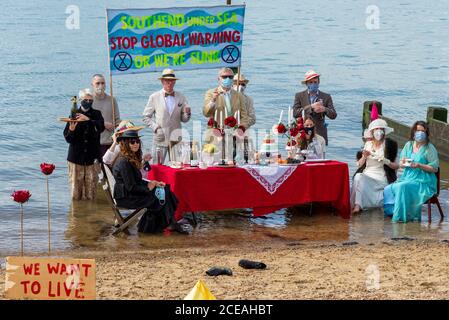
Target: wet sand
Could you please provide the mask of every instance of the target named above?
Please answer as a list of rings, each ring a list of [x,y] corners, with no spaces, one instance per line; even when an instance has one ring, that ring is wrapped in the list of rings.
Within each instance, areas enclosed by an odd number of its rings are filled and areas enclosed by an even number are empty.
[[[449,295],[449,287],[447,283],[449,247],[449,243],[444,241],[426,240],[386,240],[375,243],[359,244],[355,242],[311,243],[300,241],[293,241],[280,244],[237,243],[225,246],[212,246],[208,248],[184,248],[139,250],[115,252],[105,251],[79,252],[67,252],[60,255],[68,257],[95,258],[97,263],[97,299],[183,299],[199,279],[204,279],[210,291],[219,299],[446,299]],[[238,266],[238,261],[242,258],[261,261],[267,264],[267,270],[247,270]],[[233,269],[233,276],[208,277],[204,272],[214,266],[224,266]],[[0,270],[0,299],[4,299],[4,287],[5,269]],[[376,282],[377,269],[380,281]]]

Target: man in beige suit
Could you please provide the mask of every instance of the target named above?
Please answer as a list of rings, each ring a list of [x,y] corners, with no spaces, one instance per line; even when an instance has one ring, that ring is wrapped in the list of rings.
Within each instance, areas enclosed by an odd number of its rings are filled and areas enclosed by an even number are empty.
[[[187,123],[191,117],[191,110],[185,97],[179,92],[173,91],[177,79],[173,69],[165,69],[159,79],[162,85],[162,89],[150,95],[146,106],[143,113],[143,122],[154,132],[153,143],[153,157],[158,162],[158,152],[161,157],[160,161],[164,164],[169,146],[181,141],[182,137],[181,130],[181,122]]]
[[[237,111],[240,111],[240,124],[246,128],[248,128],[248,124],[249,120],[247,111],[245,105],[245,98],[243,95],[232,88],[233,83],[234,73],[231,68],[223,68],[219,70],[219,76],[218,78],[219,86],[215,88],[206,91],[203,112],[204,116],[210,118],[215,116],[215,111],[217,111],[217,120],[220,127],[223,127],[224,119],[227,116],[235,115]]]

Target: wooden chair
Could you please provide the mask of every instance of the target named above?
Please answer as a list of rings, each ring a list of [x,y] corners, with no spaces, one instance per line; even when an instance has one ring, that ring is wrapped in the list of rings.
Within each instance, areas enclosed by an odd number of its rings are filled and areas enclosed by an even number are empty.
[[[105,191],[106,197],[112,208],[116,221],[115,225],[115,229],[113,232],[113,236],[121,232],[126,230],[130,225],[138,220],[147,210],[147,208],[132,209],[122,208],[118,207],[116,202],[113,196],[113,192],[115,183],[115,179],[109,167],[105,164],[101,164],[102,169],[104,177],[103,191]]]
[[[438,198],[440,190],[440,168],[437,169],[439,170],[435,173],[437,178],[437,192],[429,199],[424,203],[428,205],[428,218],[429,224],[431,221],[431,206],[432,204],[436,204],[439,210],[439,212],[442,220],[444,217],[444,215]]]

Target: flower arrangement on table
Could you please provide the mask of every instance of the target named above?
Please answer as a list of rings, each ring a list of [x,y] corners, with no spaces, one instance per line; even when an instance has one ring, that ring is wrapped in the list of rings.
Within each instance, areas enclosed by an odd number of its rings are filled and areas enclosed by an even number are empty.
[[[218,114],[218,110],[215,110],[214,117],[209,118],[207,125],[208,125],[208,128],[213,130],[213,135],[216,137],[221,138],[222,148],[222,158],[221,165],[231,164],[231,160],[226,164],[225,157],[225,153],[227,136],[232,136],[233,148],[232,162],[233,164],[236,156],[237,143],[235,139],[244,139],[245,127],[240,124],[240,110],[236,111],[233,115],[228,116],[227,111],[225,107],[224,113],[223,110]]]
[[[290,151],[295,148],[297,144],[297,140],[301,139],[305,139],[306,135],[304,128],[304,124],[302,116],[296,119],[293,116],[293,111],[289,106],[287,124],[283,124],[282,121],[283,109],[281,112],[278,123],[272,127],[272,132],[277,135],[285,136],[287,139],[286,149]]]

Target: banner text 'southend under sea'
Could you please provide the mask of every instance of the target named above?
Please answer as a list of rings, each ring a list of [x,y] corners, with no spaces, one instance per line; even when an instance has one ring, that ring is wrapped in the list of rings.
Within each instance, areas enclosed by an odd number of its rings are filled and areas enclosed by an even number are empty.
[[[234,5],[230,6],[196,7],[149,9],[107,9],[109,59],[111,75],[141,73],[159,71],[168,68],[179,70],[231,67],[240,66],[242,50],[245,5]]]

